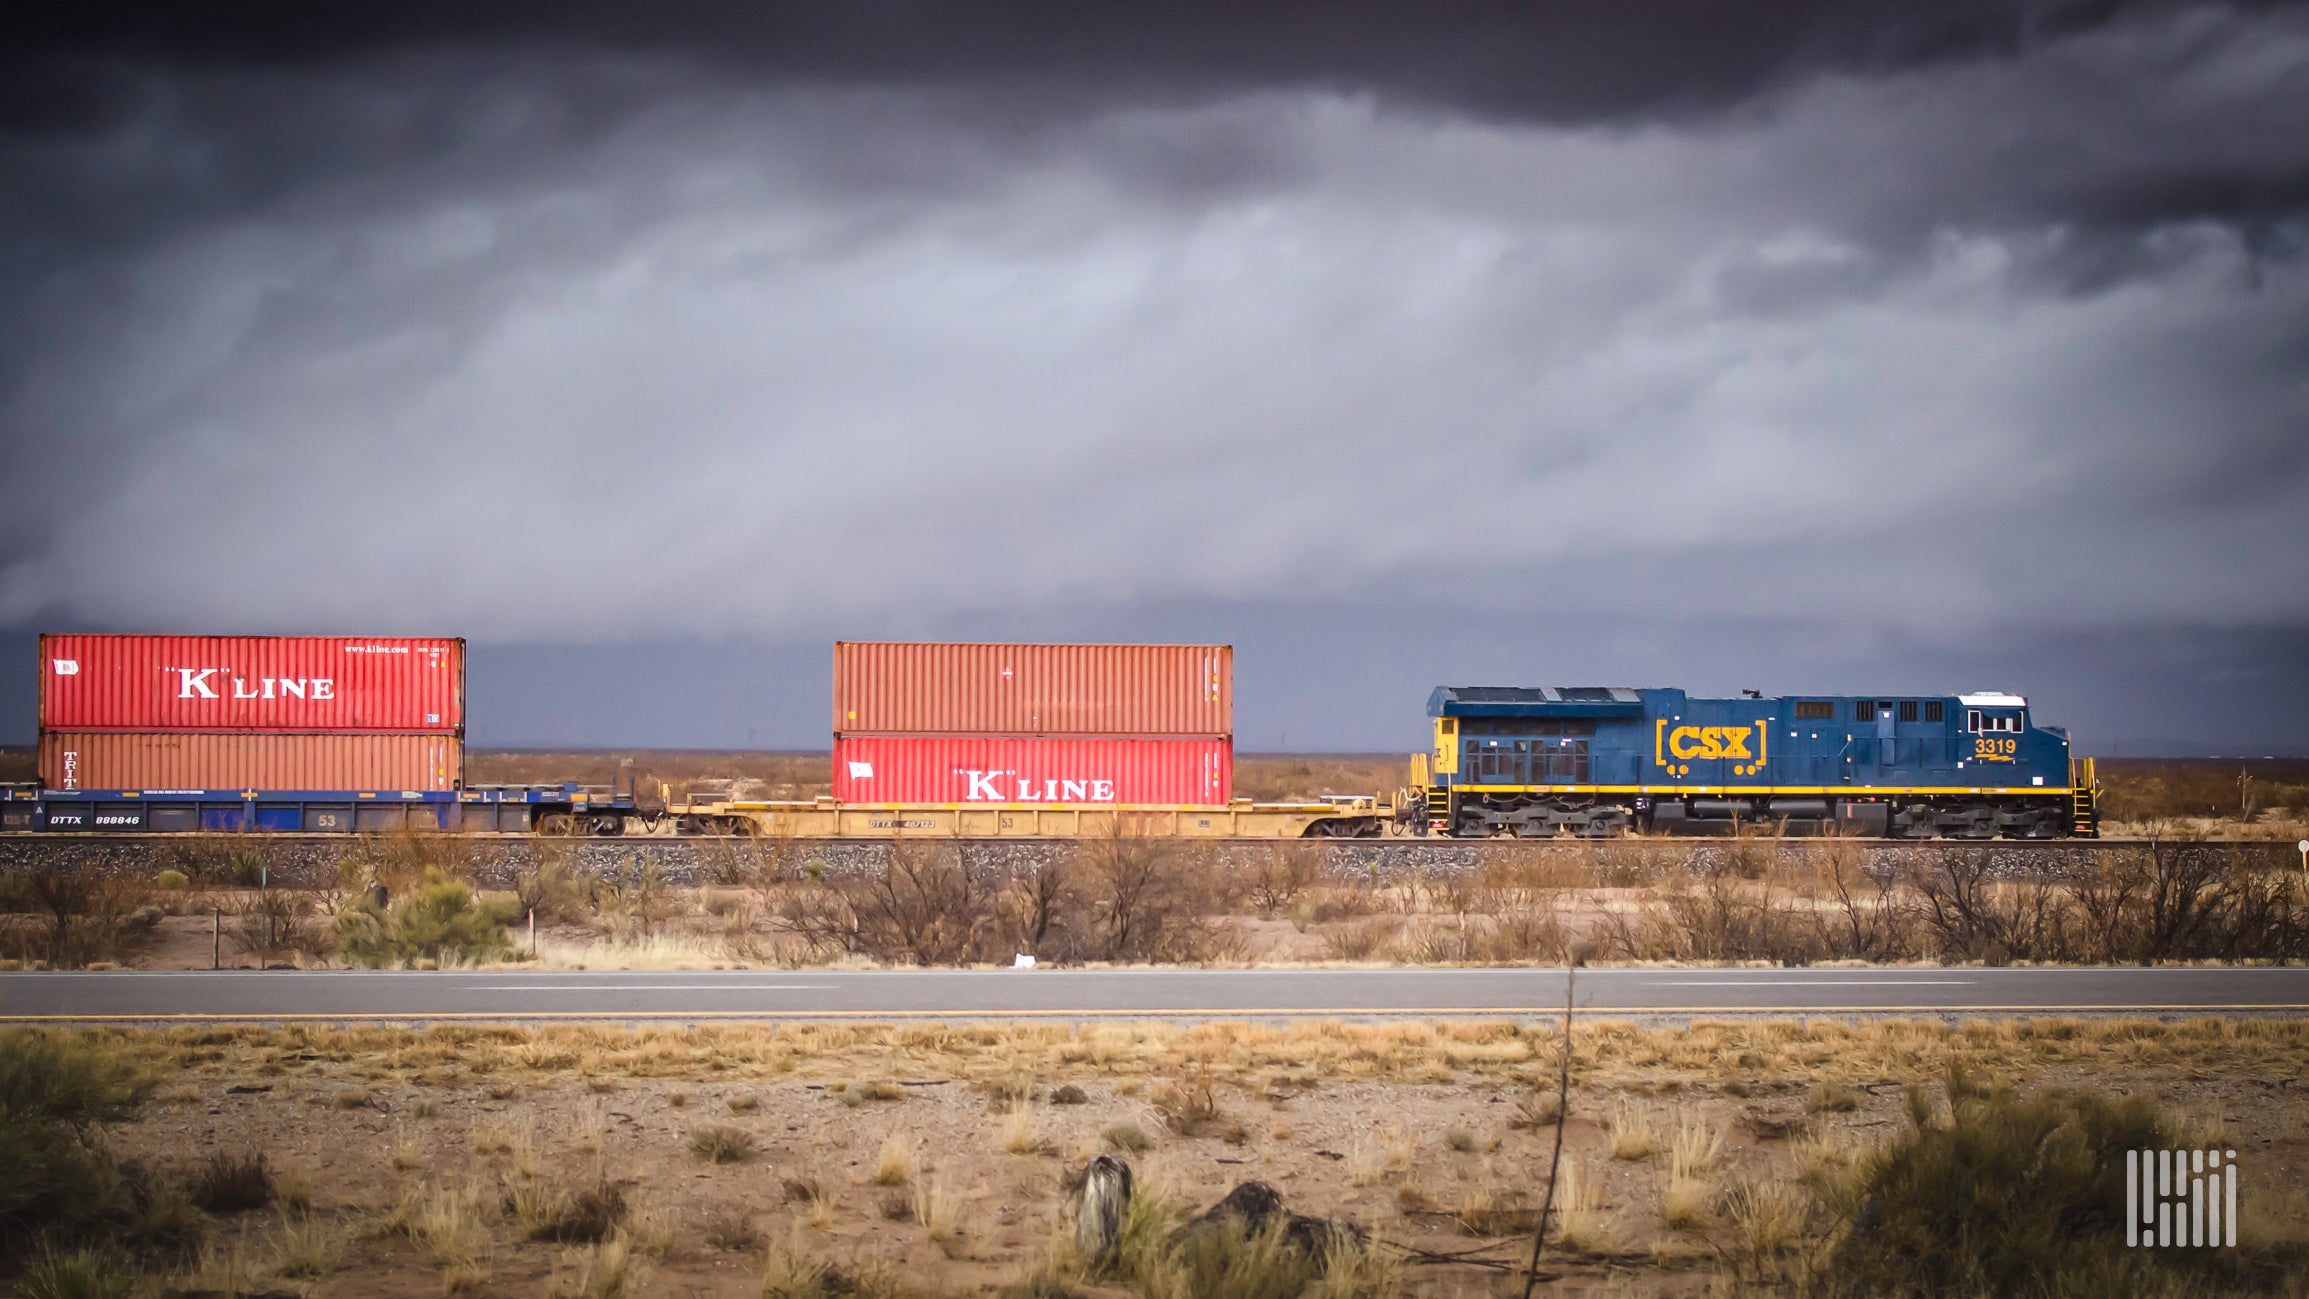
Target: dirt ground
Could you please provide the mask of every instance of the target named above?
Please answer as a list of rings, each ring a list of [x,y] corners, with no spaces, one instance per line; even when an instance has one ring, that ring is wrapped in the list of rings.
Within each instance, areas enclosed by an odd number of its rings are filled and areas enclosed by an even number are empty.
[[[309,1188],[310,1211],[230,1214],[177,1283],[319,1295],[601,1295],[610,1269],[628,1294],[749,1297],[796,1258],[934,1293],[982,1294],[1035,1275],[1068,1280],[1059,1257],[1069,1175],[1100,1151],[1123,1153],[1142,1190],[1200,1210],[1246,1179],[1271,1183],[1290,1209],[1372,1231],[1406,1294],[1498,1295],[1522,1252],[1555,1131],[1542,1100],[1561,1054],[1550,1025],[1331,1024],[916,1026],[176,1029],[101,1034],[169,1074],[155,1100],[113,1137],[124,1156],[188,1173],[210,1157],[263,1152],[280,1185]],[[1952,1061],[1980,1085],[2077,1086],[2150,1097],[2194,1139],[2241,1152],[2247,1224],[2300,1220],[2309,1161],[2309,1024],[2300,1021],[2066,1022],[1704,1022],[1677,1029],[1582,1023],[1564,1151],[1578,1182],[1568,1242],[1550,1245],[1551,1293],[1700,1295],[1741,1279],[1785,1277],[1827,1223],[1801,1180],[1905,1129],[1903,1083],[1918,1082],[1943,1106]],[[630,1207],[619,1249],[524,1239],[516,1197],[615,1185]],[[1760,1185],[1793,1205],[1801,1230],[1776,1245],[1742,1195]],[[747,1156],[712,1164],[692,1148],[701,1128],[740,1132]],[[1665,1221],[1671,1163],[1691,1181],[1683,1223]]]

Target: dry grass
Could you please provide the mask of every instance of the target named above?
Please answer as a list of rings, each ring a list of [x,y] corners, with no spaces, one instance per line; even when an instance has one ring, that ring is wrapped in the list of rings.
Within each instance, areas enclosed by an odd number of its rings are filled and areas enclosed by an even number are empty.
[[[1003,1150],[1015,1155],[1034,1154],[1040,1148],[1040,1136],[1030,1104],[1024,1098],[1013,1102],[1004,1119],[1001,1133]]]
[[[424,1148],[415,1131],[406,1125],[398,1125],[395,1129],[388,1151],[388,1162],[395,1171],[406,1172],[424,1167]]]
[[[222,1080],[256,1073],[291,1055],[316,1067],[361,1069],[382,1085],[415,1086],[445,1070],[487,1073],[508,1097],[522,1085],[566,1086],[588,1077],[674,1080],[718,1085],[796,1077],[836,1079],[887,1063],[889,1051],[903,1052],[909,1067],[961,1079],[1074,1074],[1112,1078],[1117,1096],[1193,1057],[1214,1082],[1251,1088],[1281,1072],[1343,1083],[1426,1081],[1441,1067],[1462,1080],[1514,1084],[1511,1124],[1553,1123],[1554,1094],[1531,1083],[1553,1070],[1558,1028],[1507,1022],[1331,1023],[1001,1023],[967,1026],[832,1023],[638,1028],[606,1025],[494,1026],[231,1026],[93,1029],[84,1034],[154,1072]],[[2205,1018],[2167,1024],[2123,1018],[1977,1021],[1956,1026],[1937,1020],[1806,1021],[1699,1020],[1680,1028],[1644,1028],[1613,1020],[1581,1020],[1576,1029],[1575,1068],[1584,1084],[1625,1076],[1712,1086],[1759,1077],[1940,1078],[1953,1061],[1971,1066],[1985,1086],[2020,1081],[2052,1067],[2087,1072],[2152,1065],[2171,1070],[2280,1077],[2309,1075],[2309,1020]],[[510,1153],[512,1135],[500,1125],[480,1135]]]
[[[1577,1161],[1567,1156],[1561,1166],[1556,1192],[1555,1206],[1557,1241],[1562,1248],[1573,1253],[1608,1252],[1614,1245],[1613,1224],[1604,1202],[1601,1188],[1582,1173]]]
[[[1670,1149],[1668,1180],[1663,1195],[1663,1222],[1675,1230],[1697,1230],[1708,1223],[1718,1196],[1716,1178],[1726,1158],[1722,1131],[1700,1120],[1688,1116],[1679,1122]]]
[[[1791,1251],[1803,1235],[1809,1214],[1805,1193],[1785,1179],[1743,1179],[1733,1184],[1725,1197],[1725,1210],[1735,1230],[1742,1250],[1753,1258],[1775,1257]]]
[[[764,1253],[761,1287],[762,1299],[819,1299],[827,1293],[827,1269],[824,1263],[813,1256],[797,1231],[784,1242],[772,1244]]]
[[[1270,1180],[1294,1211],[1381,1227],[1418,1250],[1450,1253],[1532,1231],[1551,1131],[1502,1136],[1511,1101],[1552,1078],[1553,1034],[1499,1024],[905,1025],[861,1033],[857,1025],[667,1030],[449,1027],[410,1035],[312,1028],[90,1033],[218,1097],[220,1148],[257,1149],[328,1172],[325,1211],[293,1212],[295,1177],[274,1177],[283,1212],[210,1221],[222,1273],[235,1246],[256,1263],[241,1293],[324,1279],[330,1293],[591,1292],[735,1294],[752,1270],[735,1252],[784,1239],[813,1243],[764,1249],[765,1293],[788,1292],[766,1260],[780,1254],[827,1270],[801,1294],[857,1293],[874,1277],[909,1279],[917,1292],[1048,1298],[1098,1285],[1035,1248],[1066,1213],[1058,1168],[1000,1153],[1014,1122],[1042,1119],[1044,1138],[1070,1145],[1147,1111],[1164,1082],[1210,1081],[1233,1108],[1257,1106],[1259,1137],[1240,1151],[1176,1138],[1132,1163],[1150,1200],[1172,1204],[1154,1241],[1239,1180]],[[2247,1076],[2298,1076],[2303,1038],[2297,1025],[2021,1024],[1862,1026],[1751,1020],[1665,1030],[1581,1020],[1573,1036],[1575,1088],[1555,1266],[1573,1288],[1725,1294],[1804,1275],[1857,1219],[1851,1168],[1880,1166],[1855,1134],[1907,1131],[1889,1088],[1859,1092],[1859,1113],[1814,1117],[1792,1141],[1749,1139],[1749,1117],[1796,1118],[1811,1083],[1908,1077],[1969,1107],[2013,1084],[2031,1095],[2062,1085],[2165,1090],[2180,1114],[2233,1109],[2239,1141],[2290,1140],[2269,1115],[2299,1110],[2291,1097],[2258,1102]],[[330,1097],[356,1080],[405,1116],[415,1095],[436,1096],[444,1119],[435,1160],[458,1186],[469,1142],[491,1148],[475,1202],[384,1173],[384,1134],[346,1150]],[[730,1097],[756,1097],[757,1166],[715,1174],[688,1163],[686,1117],[664,1101],[688,1093],[695,1120],[723,1120]],[[828,1101],[827,1077],[947,1081],[908,1089],[902,1137]],[[328,1262],[356,1204],[380,1182],[410,1189],[384,1220],[411,1244],[353,1245]],[[140,1160],[181,1139],[187,1115],[158,1105],[121,1130]],[[625,1187],[629,1212],[581,1214],[558,1197],[579,1186]],[[1344,1292],[1308,1280],[1291,1294],[1368,1293],[1378,1251],[1333,1270]],[[1437,1296],[1487,1292],[1455,1263],[1413,1272]],[[1081,1085],[1090,1108],[1041,1115],[1022,1101],[1059,1084]],[[865,1188],[886,1134],[912,1165],[888,1191]],[[1657,1173],[1609,1158],[1649,1123]],[[278,1082],[271,1098],[228,1097],[226,1087],[262,1069]],[[599,1150],[577,1159],[569,1134],[602,1123]],[[513,1168],[530,1133],[542,1170],[527,1178]],[[520,1097],[512,1113],[488,1114],[486,1092]],[[1870,1064],[1886,1059],[1938,1060],[1939,1070]],[[1112,1288],[1166,1296],[1120,1274]],[[1743,1104],[1728,1091],[1742,1080],[1762,1099]],[[587,1079],[614,1083],[613,1098],[589,1095]]]
[[[575,1123],[571,1138],[574,1149],[583,1154],[599,1154],[607,1141],[609,1117],[605,1108],[596,1103],[582,1111]]]
[[[1816,1084],[1807,1097],[1806,1108],[1810,1113],[1850,1113],[1859,1107],[1860,1099],[1858,1091],[1850,1083],[1831,1080]]]
[[[1657,1123],[1652,1116],[1623,1103],[1613,1109],[1609,1124],[1611,1158],[1623,1161],[1642,1161],[1652,1159],[1661,1149],[1662,1137]]]
[[[918,1179],[919,1163],[916,1142],[894,1131],[886,1136],[880,1147],[871,1180],[874,1185],[889,1187],[903,1186]]]
[[[474,1153],[486,1156],[499,1156],[510,1155],[515,1149],[514,1130],[502,1122],[490,1122],[474,1128],[471,1140],[471,1147]]]
[[[439,1184],[430,1188],[410,1188],[380,1219],[379,1228],[383,1233],[404,1236],[414,1242],[435,1266],[466,1276],[479,1266],[493,1219],[491,1195],[476,1182],[458,1188]]]
[[[299,1279],[314,1279],[328,1275],[337,1269],[339,1257],[338,1245],[328,1225],[307,1216],[284,1213],[276,1231],[271,1269],[281,1276]]]
[[[911,1207],[915,1221],[922,1226],[928,1239],[939,1243],[950,1239],[956,1234],[960,1208],[959,1200],[944,1188],[936,1177],[918,1181],[913,1191]]]
[[[629,934],[602,935],[583,940],[539,937],[535,962],[525,963],[527,968],[560,970],[700,971],[730,969],[744,964],[725,941],[719,937],[659,932],[647,935]]]
[[[693,1129],[688,1140],[691,1153],[699,1159],[710,1164],[727,1164],[741,1162],[751,1158],[755,1152],[755,1142],[750,1133],[730,1125],[706,1125]]]

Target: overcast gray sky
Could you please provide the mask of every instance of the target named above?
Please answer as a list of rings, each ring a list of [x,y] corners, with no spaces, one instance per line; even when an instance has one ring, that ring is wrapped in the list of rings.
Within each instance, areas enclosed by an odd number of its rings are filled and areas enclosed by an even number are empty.
[[[2309,748],[2309,10],[2293,5],[1574,5],[954,7],[310,7],[269,21],[65,16],[11,54],[0,112],[0,628],[236,631],[396,630],[472,637],[477,742],[822,745],[827,641],[876,636],[1215,638],[1241,642],[1246,747],[1393,748],[1416,742],[1426,688],[1441,681],[1612,682],[1721,691],[2022,689],[2098,747]],[[29,738],[30,653],[0,689],[11,738]]]

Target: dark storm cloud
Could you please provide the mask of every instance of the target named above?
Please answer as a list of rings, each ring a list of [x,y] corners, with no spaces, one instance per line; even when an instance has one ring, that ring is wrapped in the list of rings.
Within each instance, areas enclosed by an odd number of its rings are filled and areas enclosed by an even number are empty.
[[[188,67],[297,67],[367,58],[383,51],[518,45],[677,56],[749,75],[891,83],[1032,83],[1098,95],[1222,95],[1280,86],[1319,90],[1376,89],[1495,114],[1566,121],[1723,105],[1792,75],[1827,69],[1889,70],[1923,62],[2003,56],[2155,6],[2076,0],[2016,4],[1969,0],[1923,5],[1884,0],[1737,5],[1706,0],[1616,6],[1573,0],[1531,3],[1073,3],[1068,0],[994,6],[941,3],[684,4],[536,3],[478,5],[429,1],[389,5],[70,7],[44,11],[17,38],[42,60],[131,58]],[[86,83],[60,78],[14,100],[26,117],[57,123],[87,116],[103,97],[70,92]]]
[[[1391,664],[1419,663],[1455,626],[1588,628],[1546,652],[1568,666],[1623,627],[1648,649],[1600,657],[1710,689],[1731,627],[1774,627],[1754,657],[1833,676],[1837,664],[1966,665],[1984,641],[2034,665],[2076,636],[2103,647],[2175,628],[2206,662],[2223,633],[2295,651],[2309,622],[2309,131],[2309,10],[2289,5],[1116,6],[988,11],[929,5],[791,7],[389,6],[220,18],[182,6],[135,19],[59,10],[16,45],[0,148],[0,622],[268,629],[394,625],[509,642],[717,639],[803,645],[826,635],[1176,634],[1170,609],[1219,609],[1298,646],[1250,612],[1288,600],[1368,619]]]

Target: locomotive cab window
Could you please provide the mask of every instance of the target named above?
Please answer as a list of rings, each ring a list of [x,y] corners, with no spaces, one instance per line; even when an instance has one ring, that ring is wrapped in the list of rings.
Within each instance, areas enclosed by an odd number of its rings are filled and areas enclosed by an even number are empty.
[[[1821,700],[1822,701],[1798,701],[1795,706],[1794,717],[1799,720],[1833,720],[1835,713],[1833,702]]]
[[[1984,715],[1979,709],[1969,711],[1969,730],[1978,733],[2019,733],[2023,728],[2020,715]]]

